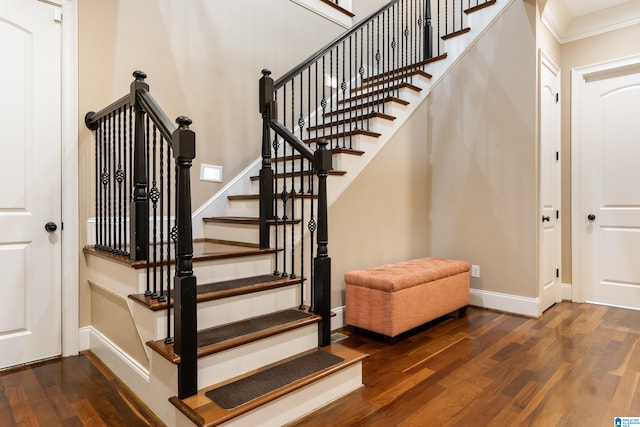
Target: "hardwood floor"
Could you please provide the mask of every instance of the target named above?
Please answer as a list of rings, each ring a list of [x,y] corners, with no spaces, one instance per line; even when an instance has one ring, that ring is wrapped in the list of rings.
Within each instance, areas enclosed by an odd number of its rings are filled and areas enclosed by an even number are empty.
[[[563,426],[612,426],[614,416],[640,416],[640,312],[586,304],[560,303],[548,310],[540,321],[473,308],[461,319],[447,319],[401,337],[395,346],[388,346],[376,337],[351,334],[342,344],[371,354],[364,364],[365,387],[291,425],[300,426]],[[153,416],[92,354],[60,359],[0,374],[0,427],[24,426],[163,426],[162,422]]]
[[[352,334],[340,343],[371,354],[364,364],[363,372],[365,387],[292,425],[299,426],[561,426],[612,426],[615,416],[640,417],[640,311],[564,302],[549,309],[540,320],[530,319],[472,308],[468,309],[466,318],[446,320],[400,339],[396,346],[388,347],[379,340]]]
[[[93,427],[112,426],[143,427],[165,425],[158,419],[98,360],[90,352],[79,356],[57,359],[32,365],[15,370],[0,372],[0,427],[38,426],[42,427],[75,426]]]

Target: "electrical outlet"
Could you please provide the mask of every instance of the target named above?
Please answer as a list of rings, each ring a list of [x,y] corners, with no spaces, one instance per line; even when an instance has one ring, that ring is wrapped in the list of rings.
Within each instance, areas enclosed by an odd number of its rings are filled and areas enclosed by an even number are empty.
[[[471,277],[478,278],[480,277],[480,266],[478,265],[472,265],[471,268]]]

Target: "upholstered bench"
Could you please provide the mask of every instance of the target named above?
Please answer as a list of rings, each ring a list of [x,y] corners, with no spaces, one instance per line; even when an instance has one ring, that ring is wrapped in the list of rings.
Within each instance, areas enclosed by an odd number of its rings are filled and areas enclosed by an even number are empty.
[[[391,338],[427,322],[459,310],[464,310],[469,302],[470,263],[463,261],[435,258],[423,258],[345,273],[346,291],[346,323],[352,326],[379,333]]]

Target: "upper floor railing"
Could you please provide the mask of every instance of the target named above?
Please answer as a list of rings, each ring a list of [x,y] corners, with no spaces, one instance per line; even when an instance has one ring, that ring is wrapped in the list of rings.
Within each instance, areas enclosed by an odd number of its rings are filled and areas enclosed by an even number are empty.
[[[305,281],[311,279],[310,306],[313,311],[323,313],[321,345],[328,343],[330,299],[330,261],[327,250],[328,240],[326,209],[326,178],[331,172],[330,153],[356,153],[355,138],[359,135],[377,135],[371,124],[376,117],[389,117],[389,104],[399,100],[403,89],[412,85],[416,70],[422,71],[429,62],[444,55],[444,40],[466,31],[466,15],[469,10],[496,0],[393,0],[277,79],[272,79],[267,69],[260,80],[259,107],[263,119],[262,164],[260,175],[260,247],[275,246],[283,251],[276,256],[274,273],[303,279],[300,307],[304,307]],[[319,153],[322,158],[328,155],[327,163],[317,166],[313,156]],[[316,270],[316,259],[322,259],[327,271]],[[310,235],[309,247],[305,249],[305,235]],[[312,245],[317,237],[317,249]]]

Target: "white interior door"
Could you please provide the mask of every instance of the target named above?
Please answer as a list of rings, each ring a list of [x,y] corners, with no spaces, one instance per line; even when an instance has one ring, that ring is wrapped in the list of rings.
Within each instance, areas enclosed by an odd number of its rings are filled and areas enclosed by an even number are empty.
[[[57,355],[61,353],[61,150],[61,28],[56,19],[57,7],[37,0],[0,0],[0,51],[3,55],[0,70],[0,115],[2,122],[0,129],[0,248],[0,269],[2,273],[0,307],[0,368],[11,366]],[[50,222],[56,225],[57,231],[45,231],[45,225]]]
[[[560,222],[560,163],[559,158],[560,136],[560,106],[559,101],[560,69],[541,53],[540,58],[540,171],[539,185],[540,229],[539,259],[540,303],[539,310],[540,314],[555,303],[561,301],[561,282],[559,276],[559,270],[561,257]]]
[[[586,266],[586,300],[592,302],[640,309],[640,115],[640,67],[634,66],[590,77],[586,82],[585,99],[585,130],[586,170],[584,176],[587,181],[584,212],[586,254],[590,259]]]

